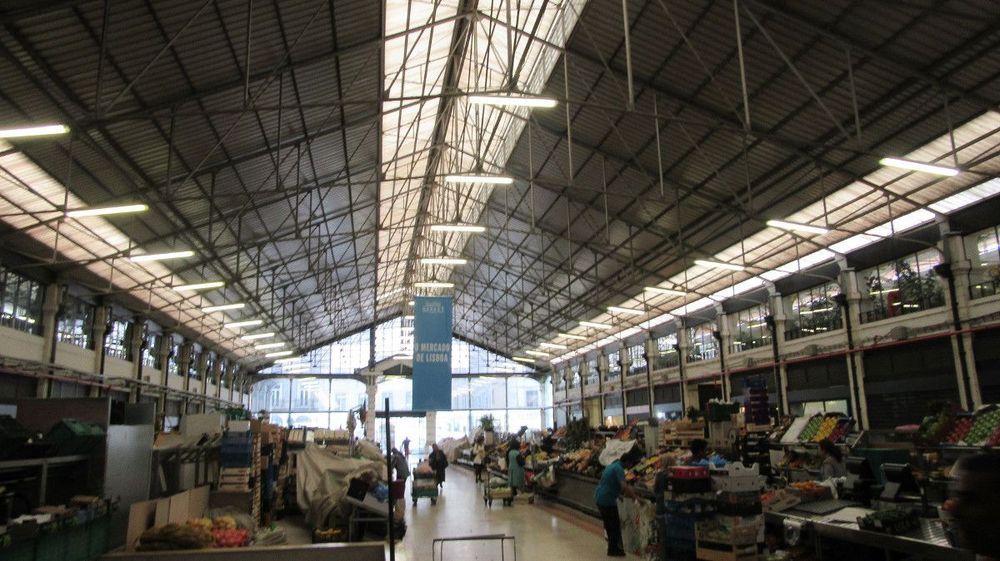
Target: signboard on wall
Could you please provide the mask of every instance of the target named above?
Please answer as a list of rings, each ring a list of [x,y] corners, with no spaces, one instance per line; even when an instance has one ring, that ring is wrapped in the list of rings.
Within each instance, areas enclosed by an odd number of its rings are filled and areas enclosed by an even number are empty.
[[[415,296],[412,409],[416,411],[439,411],[451,409],[451,385],[452,301],[451,297],[427,297]]]

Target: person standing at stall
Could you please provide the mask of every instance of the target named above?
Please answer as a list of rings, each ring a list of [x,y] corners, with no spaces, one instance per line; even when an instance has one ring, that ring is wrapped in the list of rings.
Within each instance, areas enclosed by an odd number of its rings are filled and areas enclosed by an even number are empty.
[[[483,481],[483,473],[484,473],[486,457],[485,440],[484,436],[480,435],[475,440],[472,448],[473,460],[473,464],[475,476],[475,481],[478,483]]]
[[[843,460],[843,454],[841,450],[827,438],[819,442],[819,447],[822,458],[822,462],[820,466],[820,479],[823,480],[847,476],[847,470]]]
[[[518,490],[524,486],[525,482],[525,470],[524,472],[525,458],[521,453],[519,443],[512,438],[507,456],[508,472],[508,484],[512,491],[512,495],[516,496]]]
[[[1000,561],[1000,540],[995,539],[1000,515],[1000,456],[993,454],[978,454],[961,459],[955,470],[959,482],[956,497],[954,513],[963,545],[978,555],[978,561]]]
[[[432,446],[432,451],[428,459],[430,467],[435,471],[435,481],[439,487],[443,487],[443,483],[445,480],[445,471],[448,466],[448,461],[446,455],[435,442]]]
[[[638,499],[637,495],[630,485],[625,481],[625,470],[634,466],[636,462],[634,454],[638,448],[634,449],[605,467],[596,490],[594,499],[601,516],[608,540],[607,555],[613,557],[625,557],[625,553],[621,530],[621,522],[617,503],[619,496],[623,494],[633,499]]]

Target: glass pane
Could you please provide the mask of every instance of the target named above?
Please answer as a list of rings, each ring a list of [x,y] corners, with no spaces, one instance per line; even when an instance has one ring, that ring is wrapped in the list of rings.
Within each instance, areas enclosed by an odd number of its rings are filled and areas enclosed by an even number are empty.
[[[506,407],[506,388],[503,378],[491,377],[478,377],[470,379],[471,406],[478,409],[498,408],[502,408]]]
[[[313,428],[322,428],[326,429],[330,428],[329,414],[325,413],[317,413],[293,412],[288,415],[288,423],[292,426],[297,426]]]
[[[435,435],[438,440],[445,438],[459,438],[470,434],[479,427],[478,417],[473,419],[473,425],[470,426],[470,413],[464,410],[462,411],[441,411],[436,413],[435,427],[436,431]]]
[[[542,411],[539,409],[512,409],[508,411],[510,431],[515,432],[519,431],[521,427],[526,427],[530,430],[538,431],[543,428],[542,421]]]
[[[412,380],[408,378],[396,378],[385,381],[379,384],[376,396],[376,410],[384,410],[384,401],[388,397],[390,401],[390,409],[397,411],[404,411],[412,409]]]
[[[306,378],[293,379],[291,388],[292,398],[291,410],[304,412],[315,411],[326,411],[330,410],[330,393],[329,380],[324,379]]]
[[[364,383],[356,380],[346,379],[334,379],[330,381],[330,398],[329,407],[334,411],[346,411],[364,405],[367,400],[367,396]]]
[[[452,381],[452,409],[469,409],[470,398],[469,394],[470,382],[468,378],[454,378]]]

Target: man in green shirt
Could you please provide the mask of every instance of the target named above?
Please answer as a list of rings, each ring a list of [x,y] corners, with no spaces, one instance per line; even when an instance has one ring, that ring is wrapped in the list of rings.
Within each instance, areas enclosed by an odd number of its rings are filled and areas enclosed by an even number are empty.
[[[601,516],[608,539],[608,546],[607,555],[614,557],[624,557],[625,555],[621,531],[621,522],[618,510],[617,499],[622,494],[634,499],[638,498],[632,487],[625,482],[625,470],[634,466],[637,460],[636,456],[637,448],[605,467],[595,493],[595,501]]]

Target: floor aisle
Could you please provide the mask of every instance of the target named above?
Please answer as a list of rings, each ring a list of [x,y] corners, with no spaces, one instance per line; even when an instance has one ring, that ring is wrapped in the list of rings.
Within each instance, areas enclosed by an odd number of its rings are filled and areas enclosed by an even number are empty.
[[[431,559],[432,540],[436,538],[491,534],[515,535],[517,550],[517,559],[521,561],[595,561],[613,559],[606,556],[606,542],[598,519],[577,515],[543,503],[533,505],[521,504],[505,507],[497,500],[490,509],[483,504],[481,488],[476,485],[472,473],[465,469],[455,467],[449,468],[443,492],[434,506],[428,499],[420,499],[414,509],[407,490],[406,518],[408,530],[397,550],[396,560],[401,561],[422,561]],[[501,559],[499,547],[496,542],[485,544],[468,544],[450,543],[445,545],[443,561],[488,561]],[[505,559],[509,561],[514,558],[508,545]]]

